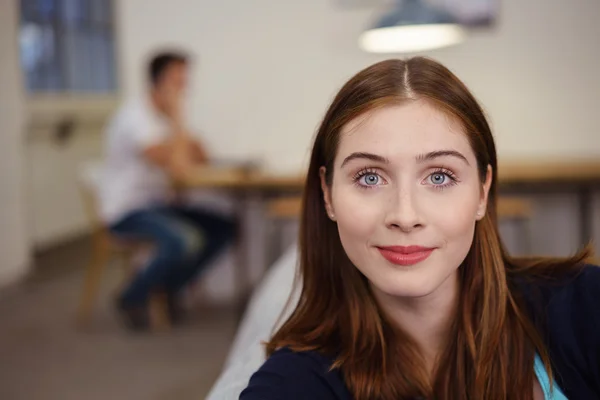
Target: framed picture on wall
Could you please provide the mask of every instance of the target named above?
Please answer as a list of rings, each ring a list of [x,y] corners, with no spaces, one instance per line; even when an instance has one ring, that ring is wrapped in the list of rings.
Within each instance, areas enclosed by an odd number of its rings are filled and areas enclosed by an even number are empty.
[[[499,4],[501,0],[419,0],[433,7],[444,11],[452,15],[462,24],[469,27],[485,27],[494,25],[499,13]],[[395,6],[401,6],[402,3],[410,0],[334,0],[337,4],[343,8],[380,8],[384,11]]]

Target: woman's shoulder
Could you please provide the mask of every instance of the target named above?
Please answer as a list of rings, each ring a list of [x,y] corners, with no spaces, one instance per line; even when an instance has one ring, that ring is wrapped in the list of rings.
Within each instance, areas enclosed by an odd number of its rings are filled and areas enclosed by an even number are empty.
[[[593,398],[592,392],[597,396],[600,392],[600,334],[600,267],[592,265],[585,265],[582,269],[559,284],[546,285],[547,300],[543,309],[537,309],[538,315],[542,315],[542,332],[547,344],[559,386],[563,389],[569,398]]]
[[[548,301],[550,307],[555,306],[561,308],[582,308],[583,310],[600,311],[598,304],[600,296],[600,267],[588,264],[583,266],[582,268],[570,276],[565,277],[560,284],[547,285],[546,289],[549,294]]]
[[[552,311],[552,306],[556,305],[561,309],[576,307],[584,307],[584,310],[591,306],[595,311],[600,293],[600,267],[588,264],[583,266],[575,271],[564,274],[557,278],[545,280],[538,279],[533,281],[519,280],[518,285],[527,303],[534,313],[540,312],[543,309],[548,311]]]
[[[551,295],[548,300],[547,313],[547,317],[551,325],[563,332],[565,326],[570,326],[575,334],[580,338],[588,336],[596,343],[600,343],[600,267],[593,265],[585,265],[578,273],[569,279],[563,284],[550,290]]]
[[[532,321],[545,337],[549,339],[554,346],[568,346],[570,350],[585,351],[581,347],[588,343],[600,348],[600,284],[600,267],[593,265],[584,265],[579,269],[551,280],[540,279],[519,284],[521,294],[525,300],[528,311]]]
[[[283,399],[348,400],[352,399],[344,383],[343,378],[338,370],[331,370],[333,360],[315,351],[295,352],[287,348],[283,348],[274,352],[265,362],[258,371],[253,374],[247,387],[240,396],[240,400],[275,400]]]

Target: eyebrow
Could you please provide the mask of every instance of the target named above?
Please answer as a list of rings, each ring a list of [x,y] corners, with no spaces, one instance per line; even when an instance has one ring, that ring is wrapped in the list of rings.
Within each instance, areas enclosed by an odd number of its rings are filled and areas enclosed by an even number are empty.
[[[370,153],[362,152],[355,152],[346,157],[342,163],[341,167],[343,167],[351,161],[357,159],[364,159],[385,164],[389,164],[389,160],[385,157]]]
[[[443,157],[454,157],[459,159],[463,161],[469,166],[469,163],[467,159],[464,155],[457,151],[453,150],[439,150],[423,154],[418,155],[416,159],[418,163],[422,163]],[[382,156],[371,153],[361,152],[355,152],[346,157],[342,163],[341,167],[343,167],[350,162],[357,159],[364,159],[385,164],[389,164],[390,162],[387,158]]]
[[[438,158],[445,157],[454,157],[459,159],[463,161],[468,165],[470,164],[467,159],[464,155],[457,151],[453,150],[441,150],[437,151],[433,151],[425,154],[418,155],[416,158],[419,163],[433,160]]]

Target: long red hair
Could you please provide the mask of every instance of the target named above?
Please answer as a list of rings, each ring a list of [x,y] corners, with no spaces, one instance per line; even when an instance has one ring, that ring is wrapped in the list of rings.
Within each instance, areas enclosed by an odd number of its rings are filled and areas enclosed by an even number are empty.
[[[361,71],[346,83],[334,99],[316,135],[306,182],[301,219],[299,272],[302,280],[302,289],[296,309],[267,344],[267,355],[279,348],[288,347],[295,351],[317,351],[334,358],[333,368],[340,368],[349,389],[357,400],[375,399],[394,400],[421,397],[440,399],[533,400],[534,352],[538,352],[550,374],[550,361],[541,336],[529,318],[517,287],[517,280],[544,278],[577,269],[590,254],[587,249],[571,258],[560,259],[540,258],[519,259],[509,256],[499,237],[496,212],[497,168],[496,150],[490,127],[480,106],[464,84],[444,66],[429,59],[418,57],[413,59],[383,61]],[[343,249],[336,226],[326,215],[318,170],[325,165],[327,183],[331,184],[333,167],[342,128],[357,117],[378,108],[415,99],[427,101],[461,123],[476,156],[482,184],[489,164],[494,172],[485,217],[476,224],[474,239],[469,252],[459,269],[461,290],[450,337],[433,377],[427,370],[416,343],[399,328],[390,324],[378,306],[363,275],[351,263]]]

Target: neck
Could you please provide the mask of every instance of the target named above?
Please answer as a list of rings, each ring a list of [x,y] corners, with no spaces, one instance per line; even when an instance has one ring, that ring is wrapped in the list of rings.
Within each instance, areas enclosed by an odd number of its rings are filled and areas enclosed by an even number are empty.
[[[437,359],[443,351],[451,328],[458,302],[458,271],[450,276],[433,293],[417,298],[409,298],[392,296],[379,292],[374,288],[375,297],[390,320],[410,336],[419,346],[429,371],[433,372]]]

